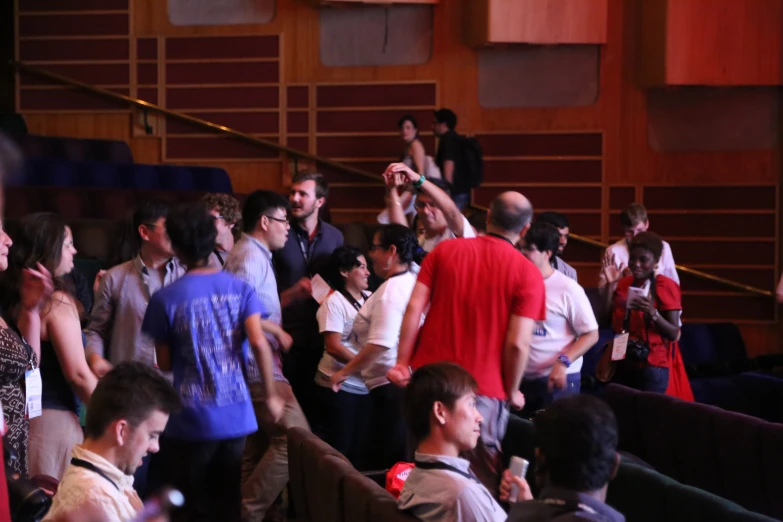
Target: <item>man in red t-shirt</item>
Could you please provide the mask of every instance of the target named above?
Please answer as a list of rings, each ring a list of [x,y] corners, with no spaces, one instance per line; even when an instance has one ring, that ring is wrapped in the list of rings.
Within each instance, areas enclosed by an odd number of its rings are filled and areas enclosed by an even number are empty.
[[[487,235],[479,238],[450,240],[442,243],[425,258],[403,320],[400,336],[397,364],[389,373],[388,379],[403,387],[410,376],[409,366],[417,368],[430,363],[444,361],[455,362],[470,372],[479,383],[477,406],[484,419],[481,430],[481,442],[471,459],[473,468],[491,491],[496,490],[499,478],[500,443],[505,433],[509,412],[509,399],[515,408],[520,408],[525,404],[519,388],[527,360],[530,342],[535,321],[545,319],[545,292],[541,272],[514,247],[521,235],[529,226],[533,211],[531,203],[518,192],[505,192],[496,197],[491,204],[487,220]],[[422,315],[429,304],[425,323],[419,328]]]

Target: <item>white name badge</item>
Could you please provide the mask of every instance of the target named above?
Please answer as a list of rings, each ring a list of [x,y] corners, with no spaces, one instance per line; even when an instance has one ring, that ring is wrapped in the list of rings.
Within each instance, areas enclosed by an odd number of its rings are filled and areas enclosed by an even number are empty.
[[[613,341],[612,348],[612,353],[611,360],[613,361],[622,360],[626,357],[627,346],[629,339],[629,333],[623,333],[615,336]]]
[[[37,367],[35,369],[25,372],[26,399],[25,406],[25,415],[30,419],[38,417],[42,415],[42,407],[41,403],[42,389],[42,381],[40,371]]]

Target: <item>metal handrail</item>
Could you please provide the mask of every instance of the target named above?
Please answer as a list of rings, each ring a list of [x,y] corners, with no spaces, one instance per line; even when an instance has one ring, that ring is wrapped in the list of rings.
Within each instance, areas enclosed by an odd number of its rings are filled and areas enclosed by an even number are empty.
[[[263,139],[220,125],[161,107],[145,101],[126,96],[81,82],[77,80],[16,61],[10,63],[17,71],[21,71],[81,89],[114,101],[120,101],[143,110],[155,112],[177,120],[230,136],[255,145],[275,149],[285,154],[310,161],[352,174],[377,181],[382,181],[382,176],[358,169],[346,164],[334,161]],[[676,269],[682,272],[725,285],[741,291],[768,297],[774,297],[773,292],[764,290],[716,276],[680,265],[676,265]],[[608,248],[606,244],[573,233],[568,236],[579,242],[600,248]],[[479,210],[487,210],[487,208],[471,204],[472,208]]]

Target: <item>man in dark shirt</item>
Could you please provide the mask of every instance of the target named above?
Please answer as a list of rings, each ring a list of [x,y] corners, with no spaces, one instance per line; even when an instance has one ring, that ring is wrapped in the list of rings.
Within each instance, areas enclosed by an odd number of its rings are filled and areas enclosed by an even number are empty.
[[[618,435],[615,417],[609,406],[599,399],[588,395],[572,395],[558,400],[534,418],[537,446],[536,457],[536,478],[542,487],[539,497],[533,501],[524,479],[512,477],[507,469],[501,484],[501,500],[508,500],[511,484],[516,482],[519,487],[520,497],[509,513],[508,522],[545,521],[570,522],[590,521],[599,522],[624,522],[624,516],[605,503],[609,481],[615,477],[621,459],[617,451]]]
[[[458,208],[462,211],[470,201],[470,185],[465,171],[463,155],[463,141],[460,135],[456,133],[455,129],[457,122],[457,117],[453,111],[444,108],[434,112],[433,130],[439,141],[436,158],[436,162],[444,178],[451,185],[451,196]]]
[[[343,244],[343,235],[339,230],[319,218],[319,209],[325,204],[328,193],[328,186],[323,176],[316,173],[305,173],[294,176],[289,199],[291,210],[291,228],[285,246],[273,254],[276,277],[281,299],[283,329],[293,337],[292,349],[283,356],[283,370],[311,426],[315,430],[319,424],[317,416],[315,374],[323,352],[323,340],[318,328],[316,314],[319,304],[311,297],[311,277],[323,272],[333,251]]]

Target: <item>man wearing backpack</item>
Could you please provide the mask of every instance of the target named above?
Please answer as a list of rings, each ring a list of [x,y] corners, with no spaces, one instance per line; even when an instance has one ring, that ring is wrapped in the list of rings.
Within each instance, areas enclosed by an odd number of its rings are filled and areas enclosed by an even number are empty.
[[[444,178],[449,184],[451,188],[451,196],[458,208],[462,211],[470,202],[471,189],[480,185],[483,177],[483,154],[477,140],[459,135],[455,130],[457,122],[457,117],[453,111],[444,108],[434,112],[433,131],[439,139],[436,162]]]

